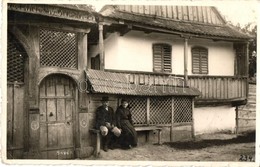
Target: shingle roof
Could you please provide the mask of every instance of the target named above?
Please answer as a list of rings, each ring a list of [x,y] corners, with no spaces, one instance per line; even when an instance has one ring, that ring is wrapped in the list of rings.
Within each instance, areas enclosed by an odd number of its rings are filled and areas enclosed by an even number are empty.
[[[217,37],[231,38],[242,39],[248,39],[252,38],[251,36],[239,31],[233,27],[226,24],[211,24],[195,22],[191,21],[177,20],[166,18],[161,17],[157,17],[150,15],[146,15],[134,13],[132,13],[124,11],[120,11],[118,7],[114,6],[109,6],[111,7],[105,7],[101,12],[101,13],[104,17],[108,17],[114,19],[120,20],[124,20],[127,22],[131,22],[133,25],[140,24],[152,26],[178,32],[189,33],[197,35],[203,35]]]
[[[144,85],[130,84],[130,83],[127,79],[127,74],[118,73],[101,71],[99,70],[94,70],[90,69],[86,71],[86,74],[89,82],[91,86],[90,91],[93,93],[105,93],[110,94],[127,95],[148,96],[199,96],[200,92],[196,89],[195,88],[183,87],[163,86],[161,85]]]

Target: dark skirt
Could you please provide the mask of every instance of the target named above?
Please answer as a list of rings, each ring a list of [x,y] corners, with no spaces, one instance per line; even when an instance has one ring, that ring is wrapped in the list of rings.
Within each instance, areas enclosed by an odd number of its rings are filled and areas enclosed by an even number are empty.
[[[137,138],[137,134],[133,126],[130,122],[131,121],[125,120],[121,120],[121,124],[122,132],[120,136],[120,142],[121,146],[125,147],[129,147],[129,145],[133,146],[133,147],[137,146],[138,139]]]

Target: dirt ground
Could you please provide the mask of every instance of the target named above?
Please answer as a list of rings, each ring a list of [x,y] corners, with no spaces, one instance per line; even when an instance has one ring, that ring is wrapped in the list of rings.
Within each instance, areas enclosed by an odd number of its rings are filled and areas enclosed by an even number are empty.
[[[254,161],[255,157],[255,133],[250,133],[237,136],[234,134],[228,134],[221,133],[217,134],[213,134],[201,135],[195,137],[197,138],[193,141],[185,142],[164,143],[161,145],[149,143],[139,144],[138,147],[129,150],[115,149],[104,152],[102,149],[98,158],[93,156],[88,159],[93,160],[115,160],[154,161],[242,161],[248,161],[246,162]]]

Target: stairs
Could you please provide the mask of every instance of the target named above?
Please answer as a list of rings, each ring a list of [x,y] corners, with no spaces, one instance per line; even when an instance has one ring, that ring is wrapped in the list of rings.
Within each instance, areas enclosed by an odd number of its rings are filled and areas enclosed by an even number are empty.
[[[242,133],[246,132],[255,131],[256,129],[256,84],[249,84],[249,92],[247,104],[242,106],[239,106],[238,111],[238,133]]]

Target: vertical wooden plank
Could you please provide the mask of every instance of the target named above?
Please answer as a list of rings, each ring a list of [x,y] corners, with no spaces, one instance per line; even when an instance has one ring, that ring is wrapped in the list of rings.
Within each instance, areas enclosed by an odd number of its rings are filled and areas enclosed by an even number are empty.
[[[47,117],[46,112],[47,112],[46,107],[47,103],[46,105],[46,99],[40,97],[46,97],[46,81],[45,79],[41,82],[40,87],[40,92],[39,90],[40,96],[39,108],[40,110],[39,109],[40,115],[40,122],[46,122],[46,115]]]
[[[49,147],[47,145],[48,139],[48,127],[46,123],[40,123],[40,138],[39,142],[40,150],[45,150]],[[47,156],[45,153],[46,157],[47,159]]]
[[[13,122],[13,147],[18,148],[23,148],[24,141],[23,138],[24,127],[23,123],[24,117],[23,119],[24,113],[24,85],[19,85],[21,86],[14,86],[14,105]]]
[[[168,5],[166,6],[167,14],[167,18],[173,18],[172,7],[173,6]]]
[[[188,16],[188,11],[187,6],[182,6],[182,10],[183,20],[188,20],[189,19]]]
[[[136,5],[133,5],[132,8],[132,12],[134,13],[138,13],[138,10]]]
[[[161,6],[161,9],[162,17],[167,17],[167,6],[163,6],[165,5]]]
[[[144,5],[144,14],[148,15],[150,13],[149,10],[150,12],[150,7],[148,5]]]
[[[192,134],[192,138],[195,139],[195,128],[194,123],[195,125],[195,121],[194,117],[195,119],[194,112],[194,99],[192,99],[192,128],[191,132]]]
[[[65,121],[65,99],[57,99],[57,121]]]
[[[13,85],[9,85],[8,83],[7,88],[7,149],[11,148],[13,145],[13,108],[14,104],[13,97],[14,99],[13,94],[14,92]],[[11,153],[10,153],[11,155],[13,154]]]
[[[47,107],[48,105],[47,110],[47,114],[46,118],[47,116],[47,120],[48,122],[55,121],[56,121],[57,117],[56,111],[57,113],[56,104],[56,99],[47,99]]]
[[[199,22],[203,22],[203,13],[202,6],[198,6],[197,8],[198,16],[198,20]]]
[[[204,5],[202,8],[203,22],[206,23],[207,23],[207,14],[206,7]]]
[[[197,6],[192,6],[193,18],[194,21],[198,22],[199,20],[198,19],[198,15]]]
[[[188,6],[188,17],[189,21],[193,21],[194,19],[193,7],[192,6]],[[195,19],[195,21],[196,21],[196,20]]]
[[[57,148],[58,146],[58,132],[59,128],[56,127],[60,125],[54,124],[48,124],[48,128],[47,126],[48,130],[47,128],[48,134],[47,139],[48,143],[46,144],[48,144],[48,148]]]
[[[46,99],[40,99],[39,110],[40,108],[40,122],[46,122],[47,118],[47,112],[46,105],[47,107]]]
[[[49,98],[50,96],[53,97],[55,96],[55,81],[53,77],[54,76],[49,76],[46,81],[46,94]]]
[[[208,80],[209,84],[209,98],[212,99],[213,98],[212,95],[212,78],[208,78],[209,82]]]
[[[206,7],[207,11],[207,15],[208,23],[212,24],[211,16],[211,12],[209,11],[211,11],[210,7]]]
[[[57,76],[54,82],[56,82],[55,87],[56,85],[56,96],[64,96],[65,95],[64,82],[65,82],[63,78],[61,77],[59,77]]]
[[[177,6],[172,6],[172,18],[174,19],[178,19],[178,17]]]
[[[208,92],[209,94],[208,89],[209,89],[208,86],[208,78],[204,78],[205,90],[205,98],[208,99]]]
[[[145,12],[144,13],[144,9],[143,5],[138,5],[139,10],[138,8],[138,10],[140,14],[144,14]]]
[[[230,98],[229,97],[229,93],[228,84],[228,80],[230,79],[226,78],[225,79],[225,85],[226,99]]]
[[[177,10],[177,16],[178,14],[177,18],[180,20],[182,20],[183,17],[182,16],[183,12],[182,14],[182,7],[180,6],[176,6]]]
[[[210,9],[212,23],[215,24],[217,24],[216,17],[215,13],[211,10]]]
[[[71,87],[70,80],[66,79],[65,78],[64,82],[65,96],[69,96],[68,97],[72,96],[72,93],[71,89],[70,85]]]
[[[150,7],[149,12],[150,15],[155,15],[156,14],[155,10],[155,6],[154,5],[150,5],[152,6],[148,6]]]
[[[201,78],[201,88],[203,91],[202,90],[203,93],[202,94],[203,98],[206,98],[206,87],[205,78]]]

